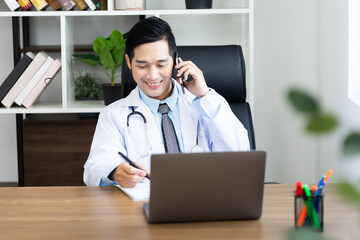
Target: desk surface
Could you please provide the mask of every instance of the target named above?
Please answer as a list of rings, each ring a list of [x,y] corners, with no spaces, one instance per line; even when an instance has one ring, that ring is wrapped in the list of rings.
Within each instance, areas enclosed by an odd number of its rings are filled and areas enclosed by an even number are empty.
[[[293,229],[294,221],[293,208],[294,200],[292,194],[294,185],[265,185],[263,208],[263,213],[261,219],[256,221],[232,221],[162,224],[148,224],[143,213],[142,203],[131,201],[124,193],[115,187],[50,187],[0,188],[0,239],[140,239],[253,239],[285,239],[289,231]],[[359,239],[359,211],[354,207],[344,202],[335,192],[334,186],[327,186],[325,199],[324,228],[324,235],[336,239]]]

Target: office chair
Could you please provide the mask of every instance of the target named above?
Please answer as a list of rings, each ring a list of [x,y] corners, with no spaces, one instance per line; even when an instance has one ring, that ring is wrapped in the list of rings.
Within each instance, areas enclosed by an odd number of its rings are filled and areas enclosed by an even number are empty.
[[[246,102],[246,76],[244,59],[241,46],[237,45],[227,45],[223,46],[178,46],[177,50],[179,55],[184,61],[191,60],[202,70],[208,86],[214,89],[227,100],[232,110],[247,130],[251,149],[256,149],[254,130],[250,106],[248,102]],[[136,84],[132,77],[132,75],[124,59],[124,63],[122,66],[122,97],[126,97],[136,86]]]

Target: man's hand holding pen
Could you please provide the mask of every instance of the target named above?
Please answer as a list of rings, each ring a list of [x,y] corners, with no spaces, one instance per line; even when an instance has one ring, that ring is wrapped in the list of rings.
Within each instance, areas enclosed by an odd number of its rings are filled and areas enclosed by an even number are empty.
[[[150,173],[148,169],[143,165],[139,163],[135,163],[131,161],[128,157],[121,152],[119,150],[118,154],[127,162],[122,162],[109,176],[110,179],[115,181],[119,183],[121,187],[127,188],[131,188],[135,187],[138,182],[145,180],[147,177],[150,181]]]
[[[110,175],[110,179],[111,179],[119,183],[121,187],[127,188],[131,188],[135,187],[138,182],[143,181],[144,181],[147,175],[149,176],[150,174],[149,170],[145,169],[147,168],[141,164],[136,162],[136,165],[141,169],[138,169],[132,166],[127,162],[122,162]]]

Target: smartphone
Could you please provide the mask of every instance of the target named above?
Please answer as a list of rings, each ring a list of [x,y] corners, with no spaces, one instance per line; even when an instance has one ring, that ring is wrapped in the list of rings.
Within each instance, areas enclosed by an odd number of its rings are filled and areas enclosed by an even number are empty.
[[[182,77],[184,76],[180,76],[179,78],[181,87],[182,89],[183,94],[185,94],[185,92],[183,83],[183,79]],[[179,64],[179,57],[177,52],[175,58],[175,63],[176,65]],[[176,76],[178,72],[178,71],[174,66],[174,75],[176,79]]]

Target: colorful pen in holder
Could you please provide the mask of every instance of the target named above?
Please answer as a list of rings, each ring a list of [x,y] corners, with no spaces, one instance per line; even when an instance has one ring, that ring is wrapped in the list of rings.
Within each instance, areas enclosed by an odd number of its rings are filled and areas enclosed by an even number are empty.
[[[306,193],[305,193],[301,196],[296,196],[295,194],[295,200],[294,204],[295,208],[295,226],[298,227],[311,227],[316,230],[323,231],[323,195],[313,196],[308,197]],[[315,204],[316,203],[317,203],[318,208],[316,211]]]
[[[316,230],[323,231],[323,226],[324,222],[323,218],[324,212],[324,195],[323,191],[326,183],[332,172],[331,168],[326,175],[323,175],[317,186],[312,186],[311,191],[307,184],[303,184],[299,181],[296,185],[296,189],[294,192],[295,199],[294,202],[294,206],[295,226],[299,228],[305,226],[309,226]]]

